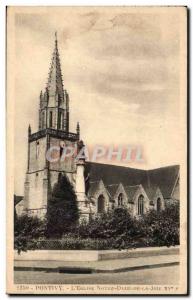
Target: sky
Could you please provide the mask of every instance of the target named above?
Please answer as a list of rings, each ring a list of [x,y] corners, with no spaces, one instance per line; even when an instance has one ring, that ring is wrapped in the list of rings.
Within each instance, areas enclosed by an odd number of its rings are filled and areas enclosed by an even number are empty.
[[[38,120],[39,98],[40,91],[45,89],[54,45],[54,33],[57,31],[59,49],[64,85],[70,96],[70,131],[75,132],[77,120],[80,122],[81,137],[86,145],[138,145],[142,147],[145,159],[143,163],[135,162],[129,163],[125,166],[146,169],[150,169],[180,163],[180,159],[182,148],[180,141],[181,125],[181,105],[180,92],[181,86],[180,65],[183,53],[181,30],[181,15],[179,9],[127,8],[95,8],[91,7],[79,8],[48,8],[26,7],[9,16],[14,19],[14,55],[15,97],[13,101],[15,110],[15,193],[23,195],[23,186],[27,164],[27,129],[30,122],[33,132],[37,132]]]

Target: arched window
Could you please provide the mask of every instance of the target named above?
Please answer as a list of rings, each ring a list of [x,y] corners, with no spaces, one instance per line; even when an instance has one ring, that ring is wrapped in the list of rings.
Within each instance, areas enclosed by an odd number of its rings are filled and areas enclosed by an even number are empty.
[[[50,111],[49,116],[49,127],[52,127],[53,122],[52,121],[52,111]]]
[[[118,197],[118,206],[123,206],[123,195],[121,192]]]
[[[103,195],[100,195],[98,198],[98,213],[103,213],[105,210],[105,200]]]
[[[140,195],[138,199],[138,215],[143,215],[144,213],[144,196],[142,195]]]
[[[42,126],[41,124],[42,129],[44,129],[44,125],[45,115],[43,111],[42,114],[42,118],[41,122],[42,120]]]
[[[63,112],[59,111],[58,120],[58,128],[61,129],[62,129],[62,113]]]
[[[157,212],[160,212],[161,210],[161,199],[159,197],[157,200]]]

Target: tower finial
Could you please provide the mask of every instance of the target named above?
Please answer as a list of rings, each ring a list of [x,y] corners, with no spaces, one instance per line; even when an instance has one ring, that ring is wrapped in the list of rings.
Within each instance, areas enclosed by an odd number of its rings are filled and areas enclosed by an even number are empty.
[[[28,136],[32,135],[31,134],[31,127],[29,123],[28,130]]]

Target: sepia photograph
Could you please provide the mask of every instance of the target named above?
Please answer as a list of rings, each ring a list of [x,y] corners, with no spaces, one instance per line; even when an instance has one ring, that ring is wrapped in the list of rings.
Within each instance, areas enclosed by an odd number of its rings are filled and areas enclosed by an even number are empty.
[[[116,6],[112,7],[92,6],[81,7],[49,6],[7,6],[7,100],[6,104],[7,134],[7,294],[126,295],[187,295],[187,206],[188,202],[187,185],[187,6]]]

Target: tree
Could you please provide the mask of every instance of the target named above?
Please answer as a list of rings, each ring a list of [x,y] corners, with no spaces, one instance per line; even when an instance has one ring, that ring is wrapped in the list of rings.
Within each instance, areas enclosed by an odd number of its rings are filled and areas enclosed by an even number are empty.
[[[79,214],[76,195],[74,191],[73,187],[66,176],[60,175],[58,179],[58,183],[54,187],[51,196],[48,201],[47,220],[47,237],[55,237],[59,238],[64,234],[72,230],[77,224],[79,218]]]

